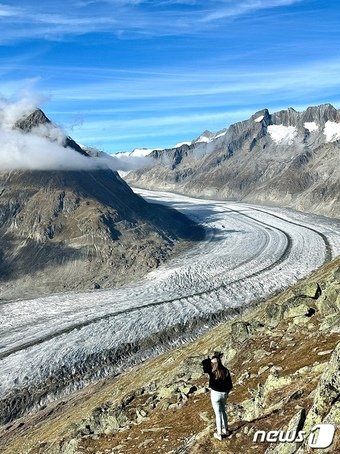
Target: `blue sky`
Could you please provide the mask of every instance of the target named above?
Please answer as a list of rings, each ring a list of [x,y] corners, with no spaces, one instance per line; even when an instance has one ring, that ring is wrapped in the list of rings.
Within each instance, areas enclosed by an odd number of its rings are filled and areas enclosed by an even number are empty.
[[[51,119],[62,125],[69,134],[81,143],[94,146],[112,152],[142,147],[167,147],[196,137],[205,129],[216,131],[234,122],[248,118],[252,113],[265,107],[275,111],[291,106],[300,111],[308,106],[329,102],[340,108],[340,2],[308,0],[106,0],[12,1],[0,0],[0,92],[3,97],[14,99],[24,96],[33,96]]]

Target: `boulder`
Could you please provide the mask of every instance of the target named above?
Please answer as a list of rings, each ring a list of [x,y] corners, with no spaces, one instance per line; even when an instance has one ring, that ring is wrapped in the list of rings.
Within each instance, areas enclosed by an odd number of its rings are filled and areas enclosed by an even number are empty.
[[[191,356],[184,359],[181,365],[180,372],[181,370],[181,375],[184,379],[184,377],[188,379],[193,378],[191,379],[196,379],[200,378],[203,374],[202,364],[202,355],[194,355],[196,356]]]
[[[224,364],[226,365],[231,361],[233,360],[236,355],[238,351],[238,350],[229,345],[227,345],[224,349],[225,352],[224,357]]]
[[[282,305],[280,305],[275,303],[271,303],[267,305],[265,309],[265,313],[270,323],[276,325],[280,322],[279,321],[283,319],[283,315],[284,311]]]
[[[286,301],[283,306],[284,314],[284,318],[291,318],[304,316],[308,317],[310,313],[310,308],[305,302],[305,298],[297,297],[299,298],[292,298]]]
[[[333,272],[333,277],[335,281],[335,282],[340,283],[340,267],[337,267]]]
[[[339,314],[337,313],[335,314],[324,317],[319,329],[321,331],[325,331],[333,333],[340,333],[340,331]]]
[[[250,324],[247,322],[241,321],[240,321],[233,323],[231,326],[231,337],[233,342],[236,343],[241,343],[247,340],[250,336]]]
[[[277,389],[282,388],[285,386],[290,384],[292,380],[292,376],[280,376],[279,370],[277,367],[273,366],[270,370],[270,372],[264,385],[264,394],[267,394]]]
[[[335,314],[340,311],[340,285],[329,285],[324,291],[321,298],[316,302],[317,306],[322,316],[326,316]]]
[[[315,282],[309,282],[297,287],[294,289],[294,293],[296,296],[315,299],[319,298],[322,292],[321,288],[319,284]]]
[[[260,383],[256,389],[248,389],[252,396],[251,398],[241,402],[241,404],[239,407],[239,416],[243,421],[247,421],[249,422],[254,420],[261,416],[263,412],[264,407],[263,403],[264,397],[264,389]]]
[[[179,392],[183,395],[187,397],[192,394],[196,392],[197,391],[197,387],[189,383],[188,384],[184,384],[179,386],[178,389]]]
[[[311,408],[307,415],[305,427],[305,431],[309,431],[316,424],[321,423],[330,412],[334,404],[339,403],[340,395],[340,342],[333,352],[327,367],[324,371],[317,386],[313,403]],[[339,420],[334,420],[332,424],[337,424]]]
[[[301,446],[302,442],[287,442],[283,443],[275,444],[275,446],[270,446],[265,452],[265,454],[294,454],[300,446]],[[303,427],[306,418],[306,414],[305,409],[302,408],[297,414],[292,417],[287,426],[281,429],[284,432],[292,434],[292,430],[297,434]]]
[[[157,395],[158,398],[161,399],[166,399],[171,397],[175,392],[175,387],[173,386],[165,386],[167,387],[162,387],[158,390]]]

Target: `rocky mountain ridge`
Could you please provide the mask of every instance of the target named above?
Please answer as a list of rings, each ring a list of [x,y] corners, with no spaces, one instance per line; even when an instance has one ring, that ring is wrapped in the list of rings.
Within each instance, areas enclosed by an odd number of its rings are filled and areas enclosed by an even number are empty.
[[[310,107],[303,112],[298,112],[292,108],[271,114],[265,109],[258,111],[247,120],[234,124],[215,134],[206,132],[202,134],[204,141],[198,139],[190,144],[167,150],[155,151],[150,155],[156,163],[153,167],[130,172],[125,178],[131,185],[149,189],[174,191],[193,196],[226,199],[266,204],[283,205],[297,209],[335,216],[339,214],[340,172],[338,164],[340,147],[340,112],[329,103],[314,107]]]
[[[181,240],[189,241],[202,234],[186,217],[170,209],[148,203],[134,193],[116,172],[104,167],[100,168],[93,167],[86,170],[13,170],[0,172],[0,299],[9,299],[43,295],[62,291],[91,289],[120,285],[156,267],[178,248]],[[58,130],[41,110],[37,109],[15,123],[15,128],[25,134],[36,134],[47,139],[45,143],[55,142],[91,161],[91,156],[73,140]]]
[[[228,320],[220,320],[220,324],[192,342],[125,371],[118,377],[104,380],[91,386],[67,400],[56,402],[28,417],[24,417],[1,428],[0,448],[4,454],[59,454],[98,453],[151,454],[160,452],[176,454],[236,454],[253,451],[262,454],[300,454],[312,452],[308,446],[309,435],[315,424],[326,423],[337,426],[332,445],[323,453],[337,453],[340,448],[339,422],[340,418],[340,369],[339,318],[340,262],[338,258],[284,292]],[[228,399],[229,426],[233,434],[221,442],[213,438],[214,418],[207,387],[207,377],[202,373],[201,360],[215,350],[224,351],[224,360],[231,372],[234,388]],[[269,443],[253,436],[258,431],[284,430],[303,430],[305,434],[302,440],[289,443],[281,442]]]

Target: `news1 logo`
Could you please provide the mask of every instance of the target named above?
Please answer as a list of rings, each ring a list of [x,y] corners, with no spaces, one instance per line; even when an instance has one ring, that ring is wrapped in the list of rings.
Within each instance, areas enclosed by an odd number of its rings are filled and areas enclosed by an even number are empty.
[[[308,443],[309,447],[314,448],[327,448],[332,444],[334,436],[335,430],[335,426],[331,424],[318,424],[313,427],[309,436]]]
[[[294,430],[290,431],[281,431],[273,430],[268,432],[260,430],[255,432],[253,439],[254,443],[258,441],[262,442],[277,443],[275,442],[286,443],[301,443],[305,440],[306,432]],[[326,423],[324,424],[318,424],[313,427],[308,438],[308,446],[317,449],[327,448],[332,444],[335,432],[335,425]]]

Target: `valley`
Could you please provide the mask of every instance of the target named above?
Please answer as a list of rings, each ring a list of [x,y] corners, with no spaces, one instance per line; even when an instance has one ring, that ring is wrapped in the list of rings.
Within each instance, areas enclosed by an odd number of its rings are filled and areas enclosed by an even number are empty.
[[[222,319],[229,318],[239,313],[251,304],[255,304],[306,276],[339,254],[340,236],[339,221],[325,217],[300,213],[293,210],[263,207],[246,204],[198,199],[167,193],[138,190],[150,203],[160,203],[178,210],[205,228],[205,239],[159,267],[139,280],[115,289],[53,295],[48,297],[7,302],[1,304],[0,352],[1,364],[0,372],[1,422],[5,423],[58,397],[71,393],[100,378],[118,373],[125,367],[155,355],[170,347],[194,338]]]

